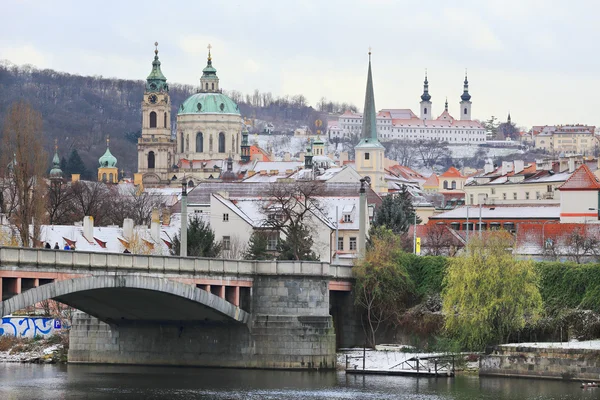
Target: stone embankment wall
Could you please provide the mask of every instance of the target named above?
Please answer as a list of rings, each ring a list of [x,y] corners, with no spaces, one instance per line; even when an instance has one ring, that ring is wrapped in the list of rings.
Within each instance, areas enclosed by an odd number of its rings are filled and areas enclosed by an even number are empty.
[[[137,364],[253,368],[298,369],[334,369],[336,365],[335,335],[332,318],[329,314],[329,294],[326,279],[292,276],[277,276],[255,279],[252,291],[252,317],[249,323],[200,321],[177,324],[156,322],[122,322],[110,325],[83,313],[76,314],[70,336],[69,363]]]
[[[586,349],[545,348],[513,346],[496,346],[491,354],[481,357],[479,373],[481,375],[538,378],[576,380],[600,380],[600,350]]]

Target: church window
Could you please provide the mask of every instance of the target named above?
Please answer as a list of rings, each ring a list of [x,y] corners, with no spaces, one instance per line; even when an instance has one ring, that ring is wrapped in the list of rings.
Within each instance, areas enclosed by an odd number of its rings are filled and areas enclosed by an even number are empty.
[[[150,151],[148,154],[148,168],[151,169],[155,168],[155,155],[153,151]]]
[[[156,128],[157,126],[157,116],[156,112],[152,111],[149,115],[150,123],[150,128]]]
[[[109,182],[111,182],[112,184],[113,180],[113,173],[109,173]]]
[[[444,189],[448,189],[448,181],[444,181],[443,183],[443,187]]]
[[[208,84],[207,82],[205,86],[206,90],[208,90]]]
[[[183,153],[184,151],[184,135],[182,131],[180,134],[180,152]]]
[[[452,189],[456,189],[456,181],[452,181],[451,183],[451,187]]]
[[[466,116],[467,112],[467,108],[464,108],[464,113]]]
[[[196,152],[199,153],[203,152],[203,134],[202,132],[198,132],[196,135]]]
[[[102,181],[106,182],[107,178],[107,177],[106,173],[103,173],[102,176]]]
[[[164,128],[167,128],[167,114],[165,111],[164,116]]]
[[[186,135],[185,146],[186,151],[189,151],[189,135],[190,134]]]
[[[212,83],[212,90],[214,90],[214,83]]]
[[[370,158],[370,153],[365,153],[365,160],[369,160]]]
[[[222,132],[219,133],[218,144],[218,152],[221,153],[225,153],[225,134]]]

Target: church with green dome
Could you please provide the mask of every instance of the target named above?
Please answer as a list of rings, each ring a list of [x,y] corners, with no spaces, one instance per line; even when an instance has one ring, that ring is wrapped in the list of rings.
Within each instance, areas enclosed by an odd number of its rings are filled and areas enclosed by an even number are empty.
[[[242,158],[242,125],[242,119],[238,105],[221,91],[216,69],[212,63],[211,47],[209,46],[207,65],[202,71],[199,90],[177,107],[176,125],[171,127],[170,104],[167,81],[161,70],[157,47],[151,73],[147,79],[142,108],[142,134],[138,141],[138,170],[143,184],[152,186],[166,184],[174,180],[180,180],[184,175],[194,182],[206,179],[218,178],[224,164],[229,157],[238,163]]]

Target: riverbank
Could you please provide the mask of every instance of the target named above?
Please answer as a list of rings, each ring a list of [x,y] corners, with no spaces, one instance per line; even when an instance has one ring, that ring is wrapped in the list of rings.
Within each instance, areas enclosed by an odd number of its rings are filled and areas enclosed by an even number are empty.
[[[9,335],[4,335],[0,336],[0,362],[11,363],[42,363],[47,364],[62,363],[66,363],[67,359],[68,345],[68,334],[59,334],[46,338],[20,338]]]

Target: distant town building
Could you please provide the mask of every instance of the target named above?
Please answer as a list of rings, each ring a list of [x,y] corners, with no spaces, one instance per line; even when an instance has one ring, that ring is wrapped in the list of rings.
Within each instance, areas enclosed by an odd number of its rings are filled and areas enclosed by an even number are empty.
[[[599,139],[595,132],[595,126],[582,125],[577,124],[573,125],[541,126],[534,126],[531,131],[531,139],[534,143],[534,147],[553,153],[574,153],[586,155],[594,155],[600,144]]]
[[[476,144],[485,142],[486,136],[485,130],[481,123],[471,119],[471,97],[468,91],[468,80],[465,74],[463,93],[460,97],[460,119],[455,119],[448,111],[448,103],[446,99],[444,111],[437,118],[433,118],[431,96],[429,92],[429,83],[426,75],[424,83],[424,89],[420,104],[420,118],[409,109],[381,109],[376,118],[376,129],[378,138],[381,143],[393,140],[407,140],[411,141],[426,140],[446,141],[452,144]],[[329,128],[330,137],[350,137],[354,135],[360,135],[363,124],[363,114],[347,111],[338,118],[338,123]]]

